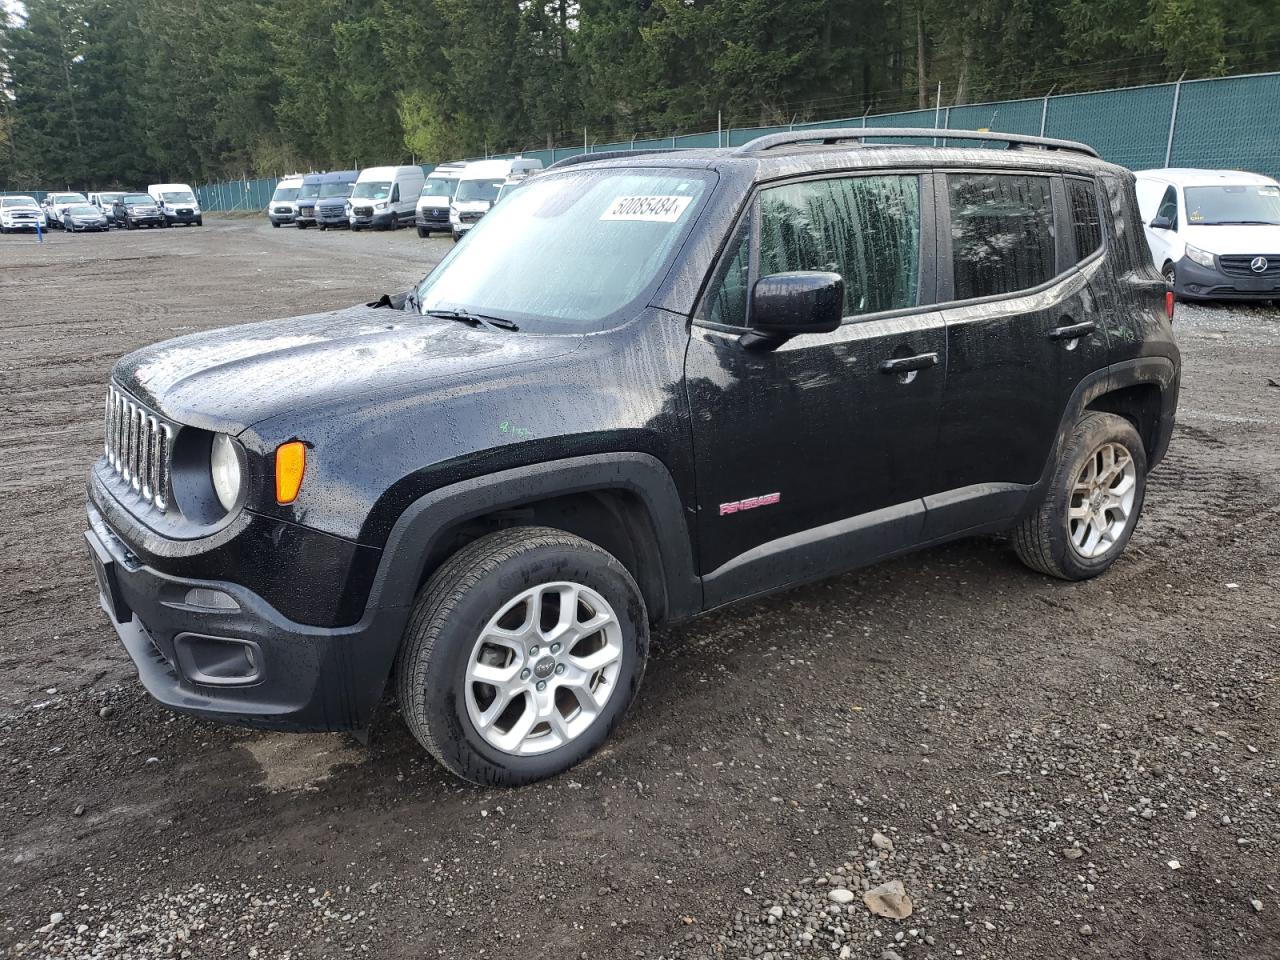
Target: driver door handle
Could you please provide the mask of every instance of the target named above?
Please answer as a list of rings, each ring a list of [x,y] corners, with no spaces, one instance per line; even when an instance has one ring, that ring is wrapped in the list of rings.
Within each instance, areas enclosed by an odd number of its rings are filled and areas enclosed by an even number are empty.
[[[939,360],[937,352],[932,352],[909,357],[889,359],[882,361],[879,366],[880,372],[887,374],[898,374],[921,370],[931,367],[937,364]]]
[[[1048,333],[1048,338],[1052,340],[1066,340],[1079,338],[1093,332],[1097,329],[1096,323],[1092,321],[1072,324],[1059,327],[1052,330]]]

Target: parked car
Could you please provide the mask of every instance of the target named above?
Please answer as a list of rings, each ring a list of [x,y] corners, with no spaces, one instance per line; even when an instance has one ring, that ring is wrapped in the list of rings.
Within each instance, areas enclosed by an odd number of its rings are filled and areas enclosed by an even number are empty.
[[[302,186],[303,177],[299,175],[283,177],[278,183],[268,206],[268,216],[273,228],[277,228],[284,224],[291,224],[295,222],[297,211],[297,198]]]
[[[409,222],[414,218],[416,201],[421,192],[424,176],[420,165],[370,167],[360,172],[348,203],[349,226],[354,231],[370,227],[397,229],[402,222]]]
[[[347,202],[359,174],[356,170],[328,172],[322,176],[319,198],[316,205],[316,219],[320,229],[325,230],[331,227],[348,227]]]
[[[126,193],[117,198],[113,205],[113,214],[116,223],[130,230],[144,226],[151,227],[167,227],[165,215],[150,194],[138,193]]]
[[[434,168],[424,181],[415,209],[415,222],[419,238],[428,238],[432,231],[442,231],[450,229],[449,208],[460,176],[466,165],[463,161],[438,165]]]
[[[541,161],[518,158],[513,160],[485,160],[468,163],[461,176],[450,206],[450,226],[452,238],[456,242],[482,218],[496,202],[503,186],[514,169],[524,175],[541,168]]]
[[[173,183],[171,184],[153,184],[148,187],[148,192],[154,199],[164,215],[167,225],[202,226],[202,213],[193,190],[187,184]]]
[[[103,604],[150,693],[178,712],[278,729],[366,729],[387,685],[415,738],[456,775],[488,784],[522,784],[563,771],[598,747],[616,727],[642,681],[651,627],[962,536],[1010,532],[1015,553],[1033,570],[1072,581],[1101,575],[1124,550],[1142,511],[1148,471],[1163,459],[1172,433],[1181,370],[1164,280],[1150,261],[1129,173],[1080,144],[990,132],[850,129],[777,133],[732,149],[670,152],[556,166],[517,189],[412,290],[343,310],[198,333],[137,351],[116,363],[108,390],[105,451],[88,478],[88,537]],[[850,150],[851,141],[934,136],[997,143],[1002,150],[886,144]]]
[[[113,209],[115,201],[119,198],[124,195],[123,192],[102,192],[100,193],[90,193],[88,196],[89,203],[102,211],[107,217],[109,224],[115,225]]]
[[[109,222],[104,213],[96,206],[87,203],[66,208],[63,212],[61,222],[64,232],[97,232],[109,230]]]
[[[320,195],[323,178],[323,174],[309,174],[304,177],[296,200],[297,210],[295,218],[295,224],[299,230],[317,224],[316,208]]]
[[[1179,299],[1196,300],[1264,300],[1280,298],[1280,182],[1260,175],[1234,171],[1186,169],[1139,170],[1136,175],[1137,195],[1154,261]]]
[[[46,228],[45,214],[40,205],[31,196],[2,196],[0,200],[0,233],[7,233],[20,230],[34,230]]]
[[[61,226],[62,215],[68,207],[75,205],[82,205],[88,202],[86,197],[80,193],[71,193],[48,193],[44,199],[43,206],[47,221],[51,225],[57,224]]]

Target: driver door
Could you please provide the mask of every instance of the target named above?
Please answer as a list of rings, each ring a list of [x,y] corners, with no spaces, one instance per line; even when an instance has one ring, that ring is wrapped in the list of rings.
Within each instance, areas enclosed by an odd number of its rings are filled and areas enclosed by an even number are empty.
[[[730,243],[695,318],[686,363],[686,379],[693,424],[701,572],[708,606],[837,572],[913,546],[925,516],[922,498],[930,491],[945,370],[946,332],[940,314],[931,306],[935,282],[932,178],[915,172],[802,180],[761,189]],[[835,271],[845,282],[844,322],[832,333],[799,335],[771,349],[752,348],[741,339],[749,321],[750,291],[760,276],[794,270]]]

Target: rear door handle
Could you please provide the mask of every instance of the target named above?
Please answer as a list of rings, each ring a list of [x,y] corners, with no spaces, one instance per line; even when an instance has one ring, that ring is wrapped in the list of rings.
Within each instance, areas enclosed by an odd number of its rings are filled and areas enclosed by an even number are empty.
[[[910,357],[889,359],[882,361],[879,366],[880,372],[888,374],[897,374],[926,369],[937,364],[939,360],[937,352],[931,352]]]
[[[1062,326],[1051,330],[1048,334],[1048,338],[1052,340],[1067,340],[1079,338],[1093,332],[1097,329],[1096,323],[1092,321],[1085,322]]]

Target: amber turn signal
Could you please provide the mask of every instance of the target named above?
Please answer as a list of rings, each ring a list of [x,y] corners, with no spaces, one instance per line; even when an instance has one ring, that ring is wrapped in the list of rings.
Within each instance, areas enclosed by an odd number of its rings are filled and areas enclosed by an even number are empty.
[[[304,474],[306,457],[305,446],[301,441],[290,441],[279,446],[276,451],[276,499],[279,504],[288,504],[293,502],[299,493]]]

